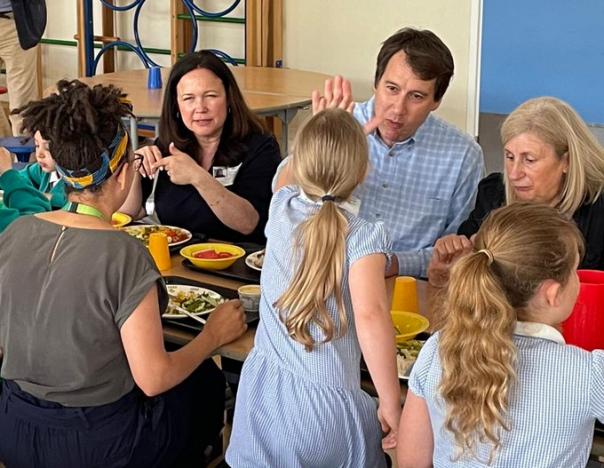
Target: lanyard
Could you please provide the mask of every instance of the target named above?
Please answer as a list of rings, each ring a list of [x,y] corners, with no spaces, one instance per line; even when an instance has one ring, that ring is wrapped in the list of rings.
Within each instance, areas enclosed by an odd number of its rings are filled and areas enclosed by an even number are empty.
[[[68,202],[62,209],[69,212],[81,214],[96,217],[100,219],[105,219],[105,216],[97,209],[91,206],[82,203],[72,202]]]

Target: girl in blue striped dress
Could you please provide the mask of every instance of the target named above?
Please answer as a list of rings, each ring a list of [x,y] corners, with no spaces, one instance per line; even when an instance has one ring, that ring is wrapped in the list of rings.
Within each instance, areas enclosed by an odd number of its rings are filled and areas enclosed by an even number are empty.
[[[260,322],[253,351],[244,363],[237,398],[232,435],[226,459],[232,467],[380,467],[385,465],[381,432],[386,432],[385,446],[394,446],[400,410],[400,390],[397,377],[394,336],[384,278],[389,262],[389,241],[382,223],[373,224],[358,218],[348,202],[354,190],[362,181],[369,167],[366,138],[359,124],[344,110],[331,109],[315,114],[297,136],[289,170],[292,185],[286,185],[275,193],[270,208],[266,234],[268,239],[261,281]],[[379,407],[360,387],[359,363],[362,352],[379,396]]]
[[[474,241],[475,251],[459,259],[453,268],[448,287],[443,328],[426,342],[413,368],[399,430],[398,456],[399,468],[446,467],[582,468],[586,466],[592,442],[595,418],[604,421],[604,350],[589,352],[566,344],[557,328],[572,312],[580,288],[576,269],[583,251],[583,240],[574,222],[561,216],[556,208],[532,203],[517,203],[493,212],[482,225]]]

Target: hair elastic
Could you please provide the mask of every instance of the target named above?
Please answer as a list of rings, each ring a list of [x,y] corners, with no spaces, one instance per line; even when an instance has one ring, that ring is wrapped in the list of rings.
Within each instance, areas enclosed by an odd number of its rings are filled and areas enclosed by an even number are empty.
[[[488,260],[488,265],[492,264],[494,260],[494,257],[491,251],[485,248],[478,251],[478,253],[483,253],[487,256]]]
[[[321,197],[322,202],[332,201],[332,202],[336,200],[336,197],[333,195],[329,194],[325,194],[325,195]]]

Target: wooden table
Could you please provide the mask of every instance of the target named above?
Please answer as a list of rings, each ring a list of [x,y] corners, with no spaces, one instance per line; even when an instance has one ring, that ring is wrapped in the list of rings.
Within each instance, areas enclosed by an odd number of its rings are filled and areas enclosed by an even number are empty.
[[[183,267],[181,263],[183,258],[179,255],[173,255],[172,260],[172,269],[163,272],[163,276],[178,276],[225,288],[235,290],[244,283],[219,277],[215,275],[196,272]],[[252,349],[254,344],[255,328],[250,328],[237,340],[224,346],[217,351],[221,356],[238,361],[244,361],[247,356]],[[432,309],[428,299],[434,293],[428,289],[427,281],[417,280],[419,310],[430,319],[433,324]],[[181,345],[187,343],[193,338],[195,334],[164,324],[164,336],[167,341]],[[604,462],[604,436],[595,433],[590,459]],[[376,394],[373,384],[368,380],[362,380],[362,388],[371,394]],[[406,385],[401,385],[401,396],[403,402],[407,391]],[[394,281],[389,280],[387,284],[389,288],[389,294],[391,294]]]
[[[193,271],[182,266],[183,257],[177,254],[172,256],[172,269],[161,272],[165,276],[177,276],[186,278],[208,284],[235,290],[244,283],[224,278],[208,273],[204,273]],[[217,353],[224,357],[239,361],[244,361],[254,345],[255,328],[250,328],[239,338],[233,342],[226,345],[217,350]],[[195,335],[192,333],[179,328],[164,324],[164,336],[166,341],[180,345],[188,343]],[[429,316],[428,310],[427,291],[427,282],[423,281],[417,282],[419,308],[425,315]],[[389,295],[394,284],[394,280],[388,280]]]
[[[299,110],[311,104],[311,94],[314,89],[323,89],[324,83],[331,76],[319,73],[297,70],[277,68],[251,67],[230,67],[248,105],[253,111],[262,116],[277,116],[284,124],[284,143],[283,150],[287,153],[287,137],[288,125]],[[78,79],[90,86],[97,84],[112,85],[122,88],[133,105],[133,111],[137,118],[142,118],[156,121],[160,118],[164,90],[171,68],[161,68],[163,89],[147,89],[147,69],[137,70],[129,70],[97,75],[92,77],[83,77]]]

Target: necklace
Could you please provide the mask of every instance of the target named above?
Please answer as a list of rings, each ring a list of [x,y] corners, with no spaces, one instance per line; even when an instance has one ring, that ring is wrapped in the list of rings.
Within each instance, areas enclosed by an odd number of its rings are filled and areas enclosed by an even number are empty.
[[[61,209],[69,212],[76,213],[96,217],[103,220],[105,219],[105,216],[96,208],[92,206],[86,204],[75,202],[69,202]]]

